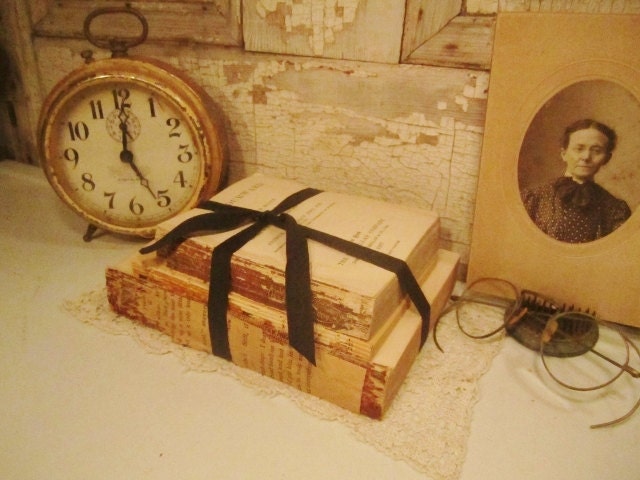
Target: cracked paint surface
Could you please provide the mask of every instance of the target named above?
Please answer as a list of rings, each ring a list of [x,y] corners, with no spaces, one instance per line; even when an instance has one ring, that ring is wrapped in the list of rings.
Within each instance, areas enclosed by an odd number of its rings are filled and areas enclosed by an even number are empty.
[[[310,47],[315,55],[322,55],[326,44],[335,43],[335,33],[343,30],[345,26],[354,22],[359,0],[257,0],[255,8],[260,17],[275,23],[284,31],[288,33],[299,32],[307,35]]]
[[[234,105],[247,128],[237,129],[239,151],[233,156],[244,161],[232,164],[232,179],[257,171],[294,179],[318,188],[355,193],[436,210],[442,217],[442,235],[446,247],[458,251],[466,259],[468,252],[478,171],[488,76],[484,74],[456,74],[457,88],[446,87],[440,91],[424,85],[442,85],[438,75],[450,76],[450,72],[403,66],[388,68],[367,66],[342,67],[314,61],[301,63],[280,61],[255,63],[253,75],[242,83],[224,82],[222,89]],[[225,64],[225,74],[237,79],[235,68],[246,69],[245,65]]]

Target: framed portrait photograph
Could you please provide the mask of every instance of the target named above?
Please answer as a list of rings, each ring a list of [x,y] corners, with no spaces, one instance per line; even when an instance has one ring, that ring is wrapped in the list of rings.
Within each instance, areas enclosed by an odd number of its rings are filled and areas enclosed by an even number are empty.
[[[528,14],[506,13],[498,15],[468,275],[468,282],[484,277],[496,277],[511,281],[520,288],[535,290],[562,303],[593,311],[601,318],[618,323],[640,327],[640,52],[636,45],[640,34],[640,15]]]

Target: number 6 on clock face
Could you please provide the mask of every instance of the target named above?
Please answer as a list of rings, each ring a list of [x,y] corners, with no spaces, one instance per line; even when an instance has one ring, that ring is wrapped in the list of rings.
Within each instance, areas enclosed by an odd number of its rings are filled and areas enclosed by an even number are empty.
[[[205,93],[170,67],[151,59],[114,58],[91,63],[73,72],[55,87],[45,102],[40,120],[39,137],[44,170],[50,183],[61,198],[92,225],[121,233],[152,236],[157,224],[187,209],[192,208],[201,200],[212,195],[221,184],[226,162],[226,150],[222,128],[212,101]]]

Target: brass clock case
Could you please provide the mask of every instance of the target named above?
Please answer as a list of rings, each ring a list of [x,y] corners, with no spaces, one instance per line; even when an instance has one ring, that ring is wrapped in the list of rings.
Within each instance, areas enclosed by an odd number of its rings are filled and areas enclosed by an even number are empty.
[[[226,173],[227,147],[222,118],[212,99],[198,86],[176,69],[158,60],[138,57],[122,57],[94,61],[70,73],[55,86],[43,103],[38,129],[38,139],[42,166],[49,182],[61,199],[91,225],[113,232],[146,237],[152,237],[159,223],[195,206],[219,189]]]

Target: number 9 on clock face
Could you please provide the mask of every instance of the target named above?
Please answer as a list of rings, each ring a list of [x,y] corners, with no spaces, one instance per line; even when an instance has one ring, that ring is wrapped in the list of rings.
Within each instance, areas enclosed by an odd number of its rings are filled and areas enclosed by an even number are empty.
[[[81,78],[66,78],[53,90],[44,105],[40,123],[40,143],[44,169],[50,183],[61,198],[92,225],[121,233],[151,236],[159,223],[195,205],[212,194],[219,187],[225,164],[225,147],[221,130],[212,102],[202,91],[180,78],[166,66],[123,58],[104,60],[90,64],[71,74]]]

